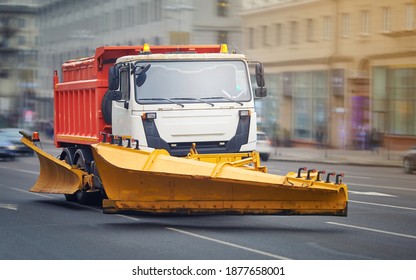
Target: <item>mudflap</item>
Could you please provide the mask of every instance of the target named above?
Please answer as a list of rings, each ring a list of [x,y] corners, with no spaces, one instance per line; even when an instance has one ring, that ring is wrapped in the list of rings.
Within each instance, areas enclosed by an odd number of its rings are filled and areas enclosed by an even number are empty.
[[[34,186],[29,190],[32,192],[62,194],[74,194],[77,190],[82,188],[83,182],[83,173],[81,170],[73,168],[62,160],[60,160],[45,152],[34,144],[30,139],[23,137],[21,140],[25,145],[29,147],[37,154],[40,165],[40,172],[37,180]]]
[[[94,156],[108,199],[103,200],[103,213],[136,212],[158,215],[317,215],[347,216],[348,187],[340,182],[323,182],[317,173],[310,173],[300,176],[294,172],[289,173],[285,176],[270,174],[256,170],[250,170],[232,162],[226,162],[214,163],[170,156],[166,150],[155,150],[151,152],[129,148],[107,143],[99,143],[91,146]]]

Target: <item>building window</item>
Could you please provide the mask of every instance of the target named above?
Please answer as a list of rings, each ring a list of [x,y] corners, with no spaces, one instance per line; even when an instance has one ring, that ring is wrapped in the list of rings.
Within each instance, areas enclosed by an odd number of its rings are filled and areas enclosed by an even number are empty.
[[[228,32],[226,31],[218,31],[217,34],[217,40],[219,44],[228,44]]]
[[[26,43],[26,37],[24,36],[20,36],[22,35],[18,36],[18,44],[21,45],[25,45]]]
[[[370,31],[370,17],[369,12],[368,10],[364,10],[362,11],[361,12],[361,16],[362,30],[362,34],[364,35],[368,35]]]
[[[323,19],[323,36],[324,40],[330,40],[331,38],[331,20],[330,16],[325,16]]]
[[[390,32],[391,30],[391,8],[389,7],[383,7],[383,32]]]
[[[291,24],[291,44],[297,44],[298,42],[298,23],[296,21],[292,21]]]
[[[276,24],[276,45],[278,45],[278,46],[282,44],[282,24],[278,23],[280,24]]]
[[[253,49],[254,47],[254,28],[251,27],[247,29],[247,45],[248,49]]]
[[[306,38],[308,42],[310,42],[314,40],[314,24],[313,19],[307,19],[307,38]]]
[[[414,19],[414,14],[415,6],[416,5],[408,3],[410,4],[406,4],[406,28],[407,30],[411,30],[415,28]]]
[[[26,20],[23,18],[19,18],[18,21],[18,27],[21,28],[25,28],[26,26]]]
[[[134,11],[134,7],[132,6],[128,6],[126,11],[127,17],[127,25],[130,26],[134,25],[134,16],[135,18]]]
[[[349,35],[349,14],[342,14],[342,36],[344,37],[348,37]]]
[[[267,132],[268,136],[274,141],[278,140],[278,135],[279,131],[278,127],[280,110],[279,109],[280,104],[279,99],[280,99],[282,86],[281,85],[281,73],[277,74],[266,74],[265,78],[267,86],[267,91],[268,97],[257,100],[255,104],[256,108],[257,116],[257,126],[259,130]],[[255,74],[251,78],[253,87],[257,87],[255,82]]]
[[[140,12],[140,24],[144,24],[148,23],[148,13],[149,15],[148,7],[148,3],[141,3],[140,6],[139,10]]]
[[[115,14],[116,14],[115,21],[115,26],[114,24],[115,29],[121,29],[122,27],[123,14],[121,9],[117,9]]]
[[[157,21],[161,21],[162,19],[162,0],[154,0],[154,6],[155,20]]]
[[[227,0],[218,0],[217,3],[217,15],[221,17],[225,17],[229,15],[228,14],[229,4]]]
[[[399,135],[405,135],[416,136],[416,98],[414,94],[416,87],[416,68],[404,68],[374,67],[372,73],[373,90],[372,111],[376,123],[372,125],[381,132],[386,131],[390,134]]]
[[[294,93],[293,114],[294,125],[293,130],[294,138],[314,141],[316,136],[315,133],[319,129],[323,129],[326,133],[328,94],[327,86],[328,78],[327,71],[309,71],[307,72],[298,72],[294,73],[293,88]],[[327,135],[324,135],[325,140]]]
[[[265,24],[263,27],[262,25],[262,45],[264,46],[268,46],[268,28]]]

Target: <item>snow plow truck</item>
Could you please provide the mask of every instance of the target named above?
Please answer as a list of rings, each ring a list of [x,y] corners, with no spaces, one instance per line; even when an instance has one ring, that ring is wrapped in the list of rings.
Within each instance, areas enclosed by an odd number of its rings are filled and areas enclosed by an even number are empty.
[[[263,66],[260,62],[250,61],[243,54],[229,53],[225,45],[145,46],[107,46],[97,48],[94,56],[66,61],[62,66],[62,77],[60,82],[57,70],[54,75],[54,145],[63,149],[57,158],[42,150],[37,135],[29,135],[22,131],[22,141],[37,153],[40,164],[40,174],[31,192],[63,194],[68,201],[86,203],[93,198],[101,201],[104,213],[137,212],[150,214],[195,215],[213,214],[258,215],[323,215],[346,216],[348,200],[347,187],[340,178],[344,175],[303,168],[285,175],[270,174],[261,164],[259,155],[256,151],[256,115],[254,99],[266,97]],[[256,89],[252,87],[250,69],[255,73]]]

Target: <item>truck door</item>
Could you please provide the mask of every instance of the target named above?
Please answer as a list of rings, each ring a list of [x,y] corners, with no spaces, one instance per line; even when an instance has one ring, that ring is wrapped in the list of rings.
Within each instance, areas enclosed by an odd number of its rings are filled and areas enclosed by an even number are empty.
[[[115,101],[113,101],[112,116],[113,134],[121,136],[131,136],[131,126],[130,93],[130,80],[129,67],[120,67],[120,90],[122,94],[122,99]]]

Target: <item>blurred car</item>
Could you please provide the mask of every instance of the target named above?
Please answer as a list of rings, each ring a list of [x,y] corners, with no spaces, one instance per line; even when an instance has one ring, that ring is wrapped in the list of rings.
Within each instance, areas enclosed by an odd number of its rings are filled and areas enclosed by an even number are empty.
[[[272,153],[272,147],[271,142],[269,138],[265,132],[260,131],[258,132],[257,133],[257,138],[256,151],[259,152],[261,160],[266,161],[268,161],[269,158],[271,153]]]
[[[6,138],[2,136],[0,136],[0,159],[3,160],[7,160],[7,159],[12,161],[16,159],[15,158],[14,146],[12,142]]]
[[[405,154],[403,160],[403,164],[404,172],[410,174],[416,171],[416,146],[414,146]]]
[[[27,155],[32,156],[34,155],[34,151],[30,148],[25,145],[21,142],[22,135],[18,133],[23,129],[15,128],[0,128],[0,137],[5,138],[12,142],[15,155]]]

